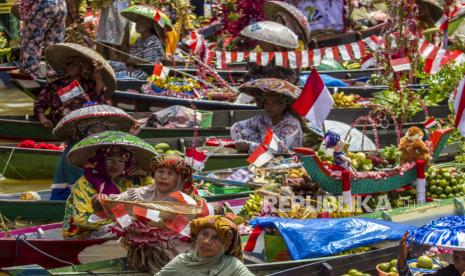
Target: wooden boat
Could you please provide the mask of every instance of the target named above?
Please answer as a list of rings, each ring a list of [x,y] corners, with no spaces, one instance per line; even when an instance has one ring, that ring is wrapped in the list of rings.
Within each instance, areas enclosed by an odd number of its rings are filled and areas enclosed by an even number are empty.
[[[15,144],[0,144],[0,168],[3,173],[4,170],[3,176],[12,179],[30,180],[33,179],[52,179],[56,166],[63,151],[61,150],[55,150],[28,148],[20,148]],[[205,164],[205,170],[215,170],[233,167],[243,166],[247,165],[246,160],[249,154],[245,153],[234,153],[235,149],[222,149],[230,153],[214,153],[210,155]],[[160,143],[167,143],[172,150],[177,150],[184,152],[185,148],[193,144],[193,138],[159,138],[155,139],[144,139],[153,146]],[[207,137],[198,137],[197,146],[201,146]],[[221,138],[221,136],[216,137]]]
[[[115,240],[107,239],[71,240],[64,240],[62,236],[62,223],[54,223],[44,225],[31,227],[4,232],[0,232],[0,268],[21,265],[37,264],[45,268],[62,267],[64,263],[50,257],[51,256],[70,263],[75,264],[90,262],[94,262],[97,260],[105,260],[123,257],[126,253]],[[228,202],[233,208],[240,209],[248,198],[219,200],[215,200],[215,202]],[[38,249],[46,253],[46,255],[36,251]],[[64,219],[61,216],[60,220]]]
[[[370,194],[391,191],[405,186],[416,180],[416,170],[414,166],[400,174],[398,170],[394,168],[392,175],[381,179],[365,178],[351,178],[351,188],[352,194]],[[322,163],[314,151],[309,149],[301,148],[296,148],[294,149],[297,153],[304,154],[301,158],[303,165],[307,172],[314,181],[320,184],[321,188],[333,194],[342,194],[342,187],[341,180],[331,175],[331,173]],[[449,129],[439,130],[435,131],[429,139],[433,146],[433,158],[437,158],[441,152],[446,142],[452,131],[450,127]]]

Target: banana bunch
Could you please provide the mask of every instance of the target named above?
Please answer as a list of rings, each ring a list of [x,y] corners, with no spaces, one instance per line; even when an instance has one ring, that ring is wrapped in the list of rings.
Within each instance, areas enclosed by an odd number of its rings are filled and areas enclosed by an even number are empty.
[[[358,62],[354,62],[352,63],[348,61],[344,61],[342,64],[343,67],[348,70],[352,70],[359,69],[361,68],[361,64]]]
[[[250,195],[250,197],[245,204],[242,209],[241,214],[242,215],[248,218],[251,218],[261,211],[261,206],[264,199],[260,194],[256,193]]]
[[[343,92],[333,93],[334,107],[337,108],[357,108],[361,107],[360,105],[356,103],[356,95],[352,94],[347,95]]]
[[[326,198],[325,198],[323,202],[322,210],[320,211],[325,212],[325,210],[332,210],[329,212],[327,212],[330,218],[342,218],[351,217],[357,215],[363,214],[363,212],[361,208],[357,208],[356,210],[351,211],[349,206],[343,206],[341,211],[340,204],[340,203],[335,196],[330,196]]]
[[[284,218],[305,219],[315,218],[317,217],[317,213],[313,208],[309,207],[304,207],[297,204],[293,204],[290,211],[286,213],[281,210],[277,210],[277,213],[279,217]]]
[[[367,246],[363,246],[361,247],[355,248],[350,250],[344,251],[334,255],[337,255],[335,256],[345,255],[361,253],[366,252],[371,250],[372,248]]]
[[[297,168],[289,170],[287,173],[288,174],[287,177],[290,178],[301,178],[305,175],[307,175],[307,174],[304,168],[302,166],[301,168]]]

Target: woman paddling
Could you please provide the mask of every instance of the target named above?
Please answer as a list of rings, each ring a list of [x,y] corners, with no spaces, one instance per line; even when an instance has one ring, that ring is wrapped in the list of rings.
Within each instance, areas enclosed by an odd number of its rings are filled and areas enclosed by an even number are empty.
[[[205,216],[213,212],[214,206],[206,204],[205,200],[199,198],[193,183],[193,171],[183,158],[173,155],[166,155],[155,158],[153,165],[155,183],[150,186],[129,189],[125,192],[118,195],[110,195],[109,198],[120,201],[141,201],[152,202],[156,201],[173,202],[185,204],[193,204],[202,208],[202,212],[198,216]],[[173,230],[169,222],[164,226],[154,226],[149,223],[138,222],[133,224],[126,229],[117,229],[117,231],[122,237],[122,245],[128,248],[127,262],[131,268],[154,273],[158,271],[171,260],[180,253],[186,252],[192,248],[192,244],[179,233]],[[102,211],[101,202],[105,201],[108,197],[104,195],[94,196],[93,202],[95,211]]]
[[[208,216],[208,217],[196,219],[190,223],[191,237],[195,243],[195,248],[186,253],[180,254],[159,271],[155,276],[186,275],[199,276],[204,275],[227,276],[246,276],[253,275],[242,262],[242,250],[241,241],[238,229],[234,222],[227,217],[215,216]]]
[[[93,105],[70,112],[62,119],[53,130],[54,136],[61,141],[66,141],[67,145],[58,162],[53,179],[53,183],[51,187],[51,200],[65,200],[69,197],[72,186],[84,173],[82,169],[71,165],[67,159],[67,155],[71,148],[78,142],[88,136],[108,130],[129,132],[135,121],[132,117],[122,110],[118,108],[106,105]]]
[[[152,7],[144,5],[138,5],[127,8],[120,13],[129,20],[136,23],[136,31],[141,34],[132,47],[130,53],[131,56],[125,62],[111,61],[109,62],[115,71],[118,78],[147,79],[148,75],[140,69],[135,67],[136,64],[141,63],[153,63],[151,64],[162,62],[165,57],[165,47],[172,43],[168,34],[168,31],[172,30],[171,23],[167,15],[166,15],[161,11]],[[159,16],[159,21],[155,20],[153,19]]]
[[[110,96],[116,87],[116,79],[113,71],[105,59],[94,51],[86,47],[77,44],[69,43],[62,43],[47,48],[45,54],[46,60],[56,71],[65,73],[62,77],[46,85],[37,97],[34,103],[34,113],[45,128],[51,128],[55,125],[67,114],[72,111],[80,108],[87,104],[100,104],[109,102]]]
[[[94,213],[92,205],[92,198],[98,194],[110,195],[124,192],[130,188],[153,184],[153,179],[146,172],[150,170],[150,163],[153,157],[157,155],[153,147],[137,137],[126,133],[115,131],[105,131],[88,137],[77,143],[68,154],[68,162],[84,169],[84,175],[77,180],[66,203],[63,229],[65,238],[84,239],[109,234],[106,226],[112,222],[108,220],[93,221],[91,217]]]
[[[256,149],[257,144],[262,143],[269,127],[273,132],[284,144],[279,146],[279,153],[286,152],[286,148],[299,147],[303,145],[304,139],[301,123],[298,116],[293,113],[290,107],[292,103],[300,94],[301,90],[287,81],[272,78],[253,80],[245,83],[239,87],[240,92],[248,94],[256,99],[257,107],[265,109],[265,113],[253,117],[236,123],[231,128],[231,138],[235,141],[241,141],[235,145],[237,150],[244,152],[251,152]],[[252,142],[252,145],[241,140]]]

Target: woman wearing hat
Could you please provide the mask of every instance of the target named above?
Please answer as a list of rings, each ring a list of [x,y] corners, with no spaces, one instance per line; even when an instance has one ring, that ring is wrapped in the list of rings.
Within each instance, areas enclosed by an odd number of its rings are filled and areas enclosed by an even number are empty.
[[[245,152],[251,152],[255,149],[257,144],[262,143],[268,128],[272,130],[284,144],[279,146],[279,152],[285,152],[286,148],[299,147],[303,145],[303,133],[298,115],[294,114],[290,107],[292,103],[300,94],[300,89],[287,81],[273,78],[267,79],[261,79],[253,80],[243,84],[239,88],[240,92],[248,94],[256,99],[257,107],[265,109],[265,113],[258,115],[246,120],[235,123],[231,128],[231,138],[235,141],[245,140],[252,143],[252,145],[246,142],[242,142],[236,143],[236,149]]]
[[[191,238],[195,243],[195,248],[186,253],[180,254],[159,271],[155,276],[186,275],[198,276],[205,275],[231,276],[233,275],[246,276],[253,275],[242,262],[243,257],[242,252],[241,240],[237,226],[229,217],[215,216],[210,216],[193,220],[190,224],[190,234]]]
[[[243,29],[240,34],[245,37],[257,42],[257,46],[260,51],[268,52],[283,51],[291,51],[298,48],[298,38],[291,29],[281,24],[270,21],[261,21],[252,24]],[[276,78],[283,79],[293,84],[298,84],[300,80],[298,71],[287,67],[275,65],[275,59],[270,60],[268,65],[263,66],[256,63],[255,62],[248,64],[248,73],[244,76],[244,81],[263,78]]]
[[[109,101],[109,97],[116,87],[116,79],[113,71],[105,59],[94,51],[86,47],[77,44],[69,43],[63,43],[48,47],[45,52],[45,56],[49,64],[56,70],[65,73],[59,79],[48,84],[41,91],[34,103],[34,113],[45,127],[50,128],[57,124],[65,115],[72,111],[80,108],[89,103],[96,104],[105,103]],[[48,116],[46,113],[48,109],[50,109]]]
[[[115,131],[105,131],[85,138],[73,147],[68,154],[68,162],[85,170],[84,175],[77,180],[66,203],[63,229],[65,238],[83,239],[107,234],[106,227],[111,221],[107,220],[90,221],[93,212],[92,199],[96,194],[118,194],[134,187],[153,184],[153,177],[134,177],[150,170],[150,163],[152,158],[157,155],[153,147],[137,137],[126,133]]]
[[[129,132],[135,121],[132,117],[122,110],[118,108],[106,105],[93,105],[70,112],[62,119],[53,130],[54,136],[61,141],[66,141],[67,145],[58,162],[53,179],[53,183],[51,187],[51,200],[65,200],[69,197],[72,185],[83,175],[83,170],[70,164],[67,159],[67,155],[71,148],[78,142],[88,136],[108,130]]]
[[[136,23],[136,31],[141,34],[131,49],[130,56],[125,62],[110,61],[110,63],[119,78],[123,78],[125,77],[137,79],[145,79],[149,76],[145,72],[133,66],[139,63],[150,63],[152,64],[162,62],[165,56],[165,49],[168,38],[167,32],[172,29],[171,23],[167,15],[166,15],[161,11],[150,6],[142,5],[138,5],[127,8],[120,13],[129,20]],[[160,18],[157,20],[154,18]]]
[[[202,199],[198,197],[197,192],[193,184],[193,170],[182,157],[174,155],[166,155],[155,158],[152,165],[155,181],[153,185],[129,189],[125,192],[118,195],[113,195],[109,196],[112,200],[131,201],[164,201],[198,205],[203,210],[199,216],[205,216],[212,212],[213,206],[209,205]],[[122,231],[119,234],[123,236],[122,243],[129,248],[127,258],[128,264],[131,268],[154,273],[158,271],[178,254],[185,252],[191,249],[191,243],[183,239],[181,235],[175,232],[170,228],[166,228],[154,227],[149,224],[138,223],[130,226],[129,229]],[[93,198],[94,210],[97,212],[102,210],[101,202],[109,197],[105,195],[98,195]]]

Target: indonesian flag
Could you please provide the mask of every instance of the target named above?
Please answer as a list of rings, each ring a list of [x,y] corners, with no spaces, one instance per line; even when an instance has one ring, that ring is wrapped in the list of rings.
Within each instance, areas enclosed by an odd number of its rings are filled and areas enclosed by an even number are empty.
[[[177,191],[169,194],[169,198],[170,197],[177,200],[177,202],[184,204],[186,204],[196,206],[197,204],[197,203],[194,198],[182,192],[178,191]]]
[[[155,11],[155,13],[154,18],[153,18],[155,22],[161,26],[163,28],[165,27],[165,23],[163,18],[162,17],[161,13],[159,11]]]
[[[149,209],[137,206],[134,206],[133,209],[133,215],[139,218],[142,218],[150,220],[155,222],[159,222],[162,220],[160,216],[160,212],[156,210]]]
[[[133,221],[130,215],[127,213],[125,208],[123,204],[120,203],[120,204],[115,205],[111,210],[113,213],[117,221],[122,228],[126,228],[131,225]]]
[[[439,49],[434,56],[430,55],[430,57],[425,60],[425,64],[424,68],[425,72],[429,73],[430,74],[434,74],[440,71],[441,68],[444,63],[443,60],[448,52],[444,49]],[[444,59],[447,60],[447,59],[448,58]]]
[[[160,78],[160,79],[164,79],[168,76],[169,72],[169,67],[166,67],[161,64],[162,63],[158,63],[154,65],[153,72],[152,74]]]
[[[172,222],[167,224],[166,227],[183,236],[184,236],[188,237],[190,234],[190,229],[189,225],[190,221],[189,220],[186,216],[179,214],[178,213]]]
[[[86,96],[85,92],[80,85],[80,83],[76,80],[74,80],[68,85],[64,87],[57,91],[57,93],[60,98],[60,100],[64,103],[78,96],[82,95]]]
[[[392,67],[394,72],[407,71],[411,70],[411,66],[410,61],[408,57],[403,57],[405,58],[400,58],[392,60],[390,60],[390,63]]]
[[[267,163],[274,158],[274,155],[262,144],[260,144],[251,155],[247,158],[247,162],[256,166],[257,167],[261,167]]]
[[[205,41],[202,35],[198,34],[197,31],[193,31],[182,41],[187,45],[188,45],[191,50],[194,54],[198,54],[200,51],[205,49],[206,47]]]
[[[272,130],[269,127],[264,138],[263,145],[264,145],[269,149],[273,150],[273,151],[278,153],[280,140],[278,136],[274,134]]]
[[[431,117],[423,123],[424,127],[427,129],[431,128],[432,127],[437,125],[437,122],[435,118],[433,117]]]
[[[186,150],[185,157],[186,161],[194,170],[198,171],[202,171],[204,168],[205,163],[207,159],[207,157],[205,153],[200,151],[198,151],[194,148],[187,148]]]
[[[456,114],[455,123],[455,127],[460,130],[461,134],[465,136],[465,120],[464,116],[465,102],[464,92],[465,86],[465,78],[460,81],[460,82],[457,88],[457,93],[455,99],[454,106],[454,110]]]
[[[265,231],[263,231],[261,227],[257,226],[255,226],[244,248],[245,253],[246,252],[261,253],[264,251],[265,242],[264,241],[264,237]]]
[[[443,31],[447,29],[448,27],[448,16],[444,13],[440,19],[435,23],[435,26],[439,28],[439,29]]]
[[[362,70],[365,70],[372,67],[375,67],[377,63],[376,60],[376,59],[371,53],[363,57],[361,67]]]
[[[329,91],[324,84],[316,70],[313,68],[311,73],[306,82],[303,90],[297,100],[293,103],[292,108],[300,115],[304,117],[308,121],[312,123],[316,126],[321,128],[324,121],[329,114],[334,104],[334,101]]]

